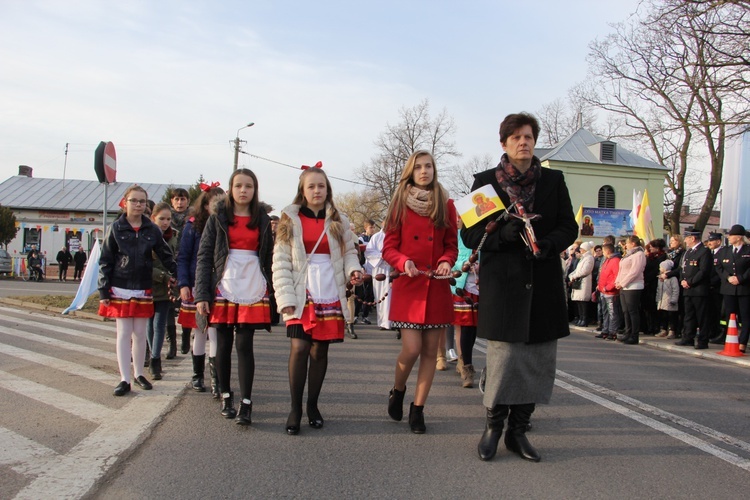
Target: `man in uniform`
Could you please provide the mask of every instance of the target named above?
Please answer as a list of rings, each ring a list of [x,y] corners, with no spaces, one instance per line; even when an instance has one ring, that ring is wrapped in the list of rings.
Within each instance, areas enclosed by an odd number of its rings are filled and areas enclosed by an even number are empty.
[[[711,252],[711,256],[714,269],[711,274],[709,292],[709,299],[707,305],[708,320],[710,325],[709,342],[715,344],[723,344],[725,335],[725,319],[722,313],[722,296],[720,291],[721,279],[716,266],[720,255],[723,249],[722,244],[723,234],[715,232],[710,232],[707,241],[706,245]]]
[[[733,313],[738,315],[741,325],[741,331],[739,341],[739,349],[744,353],[750,334],[750,246],[744,242],[746,232],[744,227],[738,224],[730,229],[728,238],[730,246],[724,247],[717,261],[716,268],[721,280],[721,293],[724,298],[724,305],[726,317]]]
[[[693,346],[697,349],[707,349],[711,329],[709,324],[706,304],[709,293],[710,279],[713,268],[711,252],[701,243],[701,232],[690,226],[684,232],[686,251],[681,263],[680,274],[680,284],[684,294],[685,310],[682,339],[674,343],[679,346]]]

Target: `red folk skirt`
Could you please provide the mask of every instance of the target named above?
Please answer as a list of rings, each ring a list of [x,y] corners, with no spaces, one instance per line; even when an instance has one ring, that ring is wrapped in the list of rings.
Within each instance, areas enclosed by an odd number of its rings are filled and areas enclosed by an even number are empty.
[[[301,325],[305,333],[311,337],[313,341],[332,342],[338,342],[343,341],[345,324],[342,308],[340,301],[336,301],[331,303],[315,303],[312,298],[309,292],[307,292],[305,305],[300,319],[293,319],[286,321],[287,328],[291,325]]]
[[[464,297],[453,294],[454,322],[453,324],[457,326],[477,326],[478,313],[479,297],[478,295],[464,291]]]
[[[213,326],[220,324],[233,324],[270,325],[271,320],[269,295],[267,290],[263,297],[260,301],[250,304],[240,304],[232,302],[222,297],[220,290],[217,287],[216,294],[216,298],[213,303],[209,317],[209,323]]]
[[[196,313],[196,306],[194,302],[194,296],[191,289],[189,301],[181,301],[180,308],[177,320],[178,324],[185,328],[198,328],[195,317]]]
[[[100,303],[98,311],[98,315],[110,318],[149,318],[154,315],[154,311],[152,293],[152,289],[144,290],[130,290],[113,287],[110,290],[110,304],[106,306]]]

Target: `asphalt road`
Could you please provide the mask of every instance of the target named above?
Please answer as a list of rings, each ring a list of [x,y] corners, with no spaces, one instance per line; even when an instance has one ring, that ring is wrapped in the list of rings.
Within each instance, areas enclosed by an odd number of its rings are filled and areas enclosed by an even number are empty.
[[[18,278],[2,277],[0,280],[0,297],[26,296],[37,295],[67,295],[74,296],[78,288],[78,283],[71,280],[64,282],[60,282],[55,279],[47,279],[41,282],[26,282]]]
[[[257,333],[253,425],[245,429],[219,416],[219,405],[207,394],[184,389],[191,373],[187,356],[165,363],[166,376],[148,393],[136,390],[124,399],[110,396],[117,381],[112,325],[0,309],[0,443],[10,456],[0,461],[0,488],[3,497],[80,496],[87,490],[92,498],[369,498],[484,498],[738,498],[750,485],[749,369],[658,349],[595,340],[579,330],[559,343],[558,377],[551,405],[537,407],[529,437],[544,457],[539,464],[525,462],[502,446],[492,462],[480,462],[475,448],[485,422],[478,389],[462,389],[454,371],[438,372],[425,411],[428,432],[423,435],[410,434],[407,423],[389,421],[385,407],[399,345],[392,334],[369,326],[357,329],[361,338],[330,347],[329,371],[319,405],[326,422],[320,431],[305,426],[297,437],[283,433],[289,403],[287,369],[288,343],[281,328]],[[483,344],[477,343],[475,365],[484,366]],[[414,380],[409,380],[406,403],[412,400]]]

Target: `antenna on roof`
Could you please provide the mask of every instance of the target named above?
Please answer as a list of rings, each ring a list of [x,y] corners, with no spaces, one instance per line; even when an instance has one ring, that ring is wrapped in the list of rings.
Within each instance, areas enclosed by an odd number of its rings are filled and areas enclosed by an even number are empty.
[[[65,187],[65,180],[67,161],[69,143],[65,143],[64,162],[64,168],[62,182],[62,188],[64,191]]]

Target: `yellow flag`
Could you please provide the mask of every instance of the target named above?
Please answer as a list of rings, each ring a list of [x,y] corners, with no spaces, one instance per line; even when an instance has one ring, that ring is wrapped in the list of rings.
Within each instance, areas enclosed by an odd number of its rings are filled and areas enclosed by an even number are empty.
[[[644,191],[634,230],[634,234],[646,242],[653,240],[655,237],[651,215],[649,201],[647,192],[645,189]]]
[[[580,226],[582,222],[583,216],[583,205],[581,204],[577,213],[575,217],[575,219],[580,228]]]
[[[486,217],[505,208],[504,205],[492,186],[488,184],[468,194],[455,202],[456,209],[461,217],[465,227],[470,227]]]

